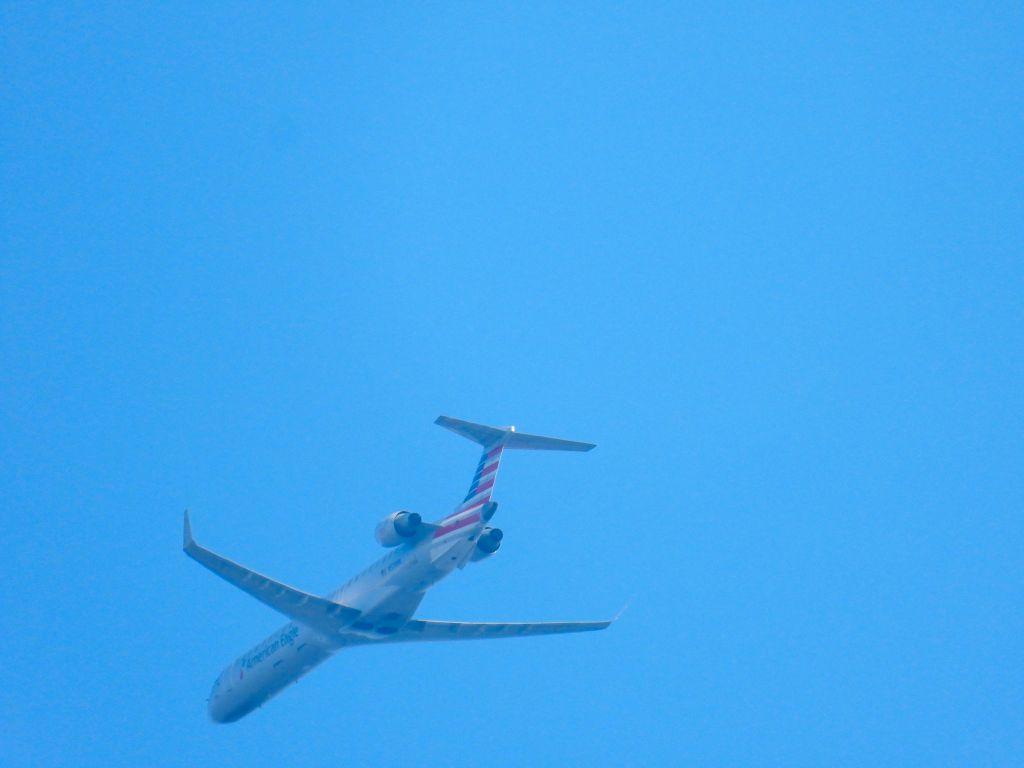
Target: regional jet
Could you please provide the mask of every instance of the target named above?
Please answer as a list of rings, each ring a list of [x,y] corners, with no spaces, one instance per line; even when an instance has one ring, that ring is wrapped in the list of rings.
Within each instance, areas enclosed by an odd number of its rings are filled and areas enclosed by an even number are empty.
[[[418,513],[402,510],[391,513],[376,525],[375,538],[389,552],[336,590],[322,597],[285,585],[204,548],[194,540],[187,510],[184,519],[184,553],[221,577],[291,620],[225,668],[214,683],[208,702],[209,717],[216,722],[234,722],[249,713],[344,647],[372,644],[521,637],[606,629],[613,621],[528,622],[496,623],[425,620],[412,618],[429,588],[456,570],[492,556],[500,547],[503,532],[489,524],[498,506],[491,500],[500,460],[507,449],[590,451],[595,445],[516,432],[514,427],[498,428],[442,416],[435,423],[479,444],[483,449],[466,496],[452,513],[434,523],[425,522]]]

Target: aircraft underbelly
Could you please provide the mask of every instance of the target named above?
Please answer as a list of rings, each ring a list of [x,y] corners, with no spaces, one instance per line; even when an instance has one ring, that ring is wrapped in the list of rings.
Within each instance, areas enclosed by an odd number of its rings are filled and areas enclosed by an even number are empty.
[[[424,597],[424,593],[410,590],[397,586],[382,589],[373,605],[365,610],[359,621],[354,623],[353,627],[359,630],[361,623],[377,624],[387,619],[396,627],[412,617]]]
[[[242,717],[261,705],[291,683],[297,680],[331,656],[334,651],[317,632],[301,625],[290,623],[280,629],[224,670],[208,702],[209,717],[218,722],[232,722]]]
[[[456,539],[431,545],[429,551],[429,568],[435,582],[446,576],[461,565],[472,554],[476,541],[461,537]]]

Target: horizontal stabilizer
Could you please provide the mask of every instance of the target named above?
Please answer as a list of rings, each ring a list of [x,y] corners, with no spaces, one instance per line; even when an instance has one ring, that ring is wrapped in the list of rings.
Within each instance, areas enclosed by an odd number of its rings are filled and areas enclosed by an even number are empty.
[[[462,420],[446,416],[441,416],[436,419],[435,423],[479,444],[485,448],[501,445],[507,448],[533,450],[578,451],[588,451],[594,448],[595,444],[516,432],[514,427],[499,428]]]
[[[329,637],[343,633],[360,615],[360,611],[324,598],[307,593],[278,582],[219,555],[199,545],[193,538],[187,510],[184,518],[183,549],[186,554],[214,573],[280,613]]]

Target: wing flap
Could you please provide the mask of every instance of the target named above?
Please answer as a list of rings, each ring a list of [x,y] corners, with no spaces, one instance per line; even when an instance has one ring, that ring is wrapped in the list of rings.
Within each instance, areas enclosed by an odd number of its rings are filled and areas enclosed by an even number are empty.
[[[185,512],[183,549],[186,554],[217,575],[263,603],[293,620],[304,624],[329,637],[344,632],[347,627],[359,617],[360,611],[312,594],[296,589],[242,566],[199,545],[192,536],[189,516]]]
[[[410,620],[400,631],[388,638],[388,642],[410,642],[491,639],[534,636],[603,630],[612,624],[614,620],[598,621],[545,622],[461,622],[418,620]]]

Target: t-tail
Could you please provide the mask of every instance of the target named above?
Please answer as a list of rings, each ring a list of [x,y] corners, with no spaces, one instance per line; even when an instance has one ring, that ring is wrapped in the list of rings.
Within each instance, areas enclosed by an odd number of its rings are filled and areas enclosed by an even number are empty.
[[[479,444],[483,450],[467,494],[455,511],[460,512],[485,504],[490,501],[503,451],[509,449],[571,451],[584,452],[594,448],[595,444],[516,432],[514,427],[493,427],[440,415],[435,423]]]

